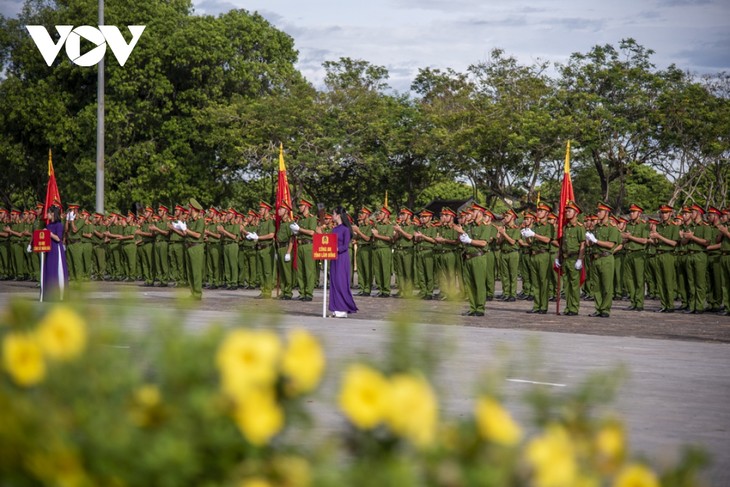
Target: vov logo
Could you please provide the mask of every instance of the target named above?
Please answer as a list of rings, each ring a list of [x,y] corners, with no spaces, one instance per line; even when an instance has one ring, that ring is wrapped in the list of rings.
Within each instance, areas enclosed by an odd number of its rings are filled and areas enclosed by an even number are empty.
[[[64,44],[67,56],[75,65],[87,67],[96,65],[105,57],[107,43],[120,65],[124,66],[142,34],[146,26],[135,25],[127,26],[132,35],[132,40],[128,44],[116,26],[99,26],[98,28],[86,25],[75,27],[68,25],[59,25],[55,27],[59,35],[59,40],[55,44],[45,26],[35,25],[28,25],[26,27],[48,66],[52,65]],[[81,37],[98,46],[81,55]]]

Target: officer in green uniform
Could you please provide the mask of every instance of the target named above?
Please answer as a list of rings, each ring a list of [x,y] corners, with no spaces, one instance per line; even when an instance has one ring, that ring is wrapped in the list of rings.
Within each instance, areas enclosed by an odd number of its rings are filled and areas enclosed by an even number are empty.
[[[238,279],[239,275],[238,260],[238,241],[240,233],[239,227],[234,221],[236,214],[235,209],[231,208],[222,212],[222,218],[216,228],[221,237],[221,241],[223,268],[223,283],[227,290],[234,290],[238,289]]]
[[[378,297],[386,298],[390,296],[390,286],[392,271],[392,252],[391,247],[394,237],[394,227],[390,222],[391,211],[387,207],[383,206],[378,213],[377,218],[377,222],[371,230],[374,239],[373,248],[373,266],[374,278],[379,291]]]
[[[286,201],[282,201],[277,210],[277,215],[280,222],[278,230],[275,233],[276,261],[279,274],[279,281],[282,293],[279,299],[286,300],[291,300],[294,279],[292,254],[295,237],[294,233],[290,225],[293,221],[291,217],[292,208]]]
[[[679,233],[681,241],[686,249],[686,268],[688,284],[687,288],[688,300],[688,309],[684,312],[692,314],[699,314],[704,312],[707,295],[707,258],[706,247],[711,244],[712,229],[702,220],[706,210],[694,203],[690,208],[691,212],[691,217],[689,225]]]
[[[612,209],[608,204],[598,203],[596,213],[598,220],[592,232],[586,232],[586,243],[591,249],[591,264],[590,271],[594,277],[594,283],[598,286],[594,289],[595,311],[588,316],[605,318],[610,316],[614,292],[613,286],[614,276],[614,253],[621,249],[621,236],[617,228],[610,224],[610,213]]]
[[[486,297],[487,262],[485,250],[488,246],[487,227],[482,224],[484,216],[488,210],[482,206],[474,203],[471,210],[473,217],[470,224],[460,225],[455,225],[454,228],[459,235],[459,240],[463,247],[463,280],[469,304],[469,310],[463,314],[467,316],[484,316]]]
[[[622,241],[621,248],[614,253],[614,283],[613,300],[622,300],[625,292],[623,282],[624,276],[624,272],[625,252]],[[624,233],[628,221],[622,217],[619,218],[611,214],[609,224],[617,228],[620,235]]]
[[[3,208],[0,208],[0,280],[6,280],[10,278],[10,266],[9,261],[10,257],[9,244],[10,233],[8,232],[9,226],[9,216],[7,210]]]
[[[655,246],[655,258],[657,274],[657,288],[661,301],[661,309],[657,311],[668,313],[674,312],[674,301],[676,290],[676,273],[674,249],[677,245],[680,238],[679,232],[680,228],[671,222],[672,208],[666,205],[662,205],[659,209],[661,220],[654,231],[650,231],[649,236],[652,239]]]
[[[657,273],[658,265],[656,257],[656,244],[655,239],[647,238],[646,251],[645,271],[644,275],[646,284],[646,297],[653,300],[658,299],[659,293],[657,285]],[[648,233],[655,231],[660,221],[652,218],[647,219]]]
[[[93,252],[92,256],[93,262],[94,273],[92,276],[92,280],[104,280],[107,272],[106,259],[106,250],[104,244],[106,228],[103,221],[103,216],[99,213],[94,213],[92,217],[92,221],[94,228],[91,239]]]
[[[678,310],[688,311],[690,307],[689,302],[690,297],[688,267],[688,258],[687,260],[689,242],[681,238],[681,234],[686,231],[691,231],[692,223],[692,212],[688,206],[683,206],[681,213],[681,218],[674,219],[678,225],[680,234],[680,238],[675,249],[676,288],[677,292],[677,296],[681,302],[681,304]]]
[[[217,231],[217,227],[220,222],[218,211],[214,207],[208,210],[209,217],[205,221],[205,234],[206,274],[204,288],[209,289],[217,289],[221,285],[220,281],[221,241],[221,234]]]
[[[523,229],[521,233],[523,237],[530,244],[531,280],[534,295],[533,308],[528,313],[546,314],[549,300],[549,274],[552,270],[552,262],[550,254],[550,247],[555,245],[555,227],[547,221],[548,214],[553,210],[548,204],[542,202],[537,205],[535,223],[530,227]]]
[[[649,228],[647,224],[642,221],[641,216],[644,210],[639,206],[633,203],[629,208],[629,219],[621,235],[624,254],[624,278],[625,290],[631,303],[628,310],[643,311],[645,294],[645,279],[646,249],[648,241]]]
[[[251,209],[248,212],[240,228],[240,234],[242,238],[239,239],[239,266],[240,270],[239,281],[239,285],[243,286],[245,282],[245,289],[254,289],[259,285],[258,258],[255,241],[246,238],[247,234],[255,232],[258,226],[258,213]]]
[[[563,274],[562,280],[566,301],[565,316],[578,316],[580,305],[580,281],[583,270],[585,247],[585,228],[578,220],[578,216],[582,211],[574,201],[567,201],[565,207],[565,217],[566,223],[563,229],[563,235],[560,243],[560,257],[563,259],[558,262]]]
[[[444,300],[457,298],[459,291],[458,287],[460,278],[457,269],[457,259],[461,259],[459,251],[460,246],[459,235],[454,227],[455,225],[454,221],[456,214],[450,207],[442,207],[440,214],[440,222],[435,240],[436,244],[434,251],[436,258],[436,271],[439,290],[439,299]]]
[[[707,211],[708,224],[710,231],[710,243],[707,247],[707,251],[708,269],[707,273],[708,291],[707,295],[708,311],[713,312],[721,311],[723,302],[722,289],[721,256],[721,236],[719,228],[722,212],[717,208],[710,206]]]
[[[360,290],[357,296],[370,296],[372,288],[373,279],[372,256],[373,243],[372,232],[372,226],[369,221],[373,211],[366,207],[362,207],[358,216],[358,224],[352,227],[358,242],[357,262],[358,276],[358,283]]]
[[[275,223],[270,214],[272,207],[267,203],[262,201],[259,206],[260,212],[260,219],[259,224],[255,232],[251,232],[246,235],[247,239],[256,241],[257,245],[257,259],[259,271],[259,276],[261,284],[261,293],[258,297],[262,299],[270,299],[273,288],[274,270],[274,251]]]
[[[313,239],[318,227],[317,218],[310,213],[313,203],[306,199],[301,198],[298,205],[299,214],[299,218],[296,223],[292,225],[297,241],[297,276],[299,291],[299,298],[303,301],[312,301],[313,297],[313,292],[316,281],[316,268],[313,256]]]
[[[480,225],[484,226],[483,238],[487,241],[487,245],[481,250],[485,253],[486,269],[485,279],[486,291],[486,301],[493,301],[495,294],[495,284],[497,276],[497,271],[498,263],[496,251],[497,247],[498,228],[493,224],[494,214],[489,210],[483,211],[483,218]]]
[[[552,271],[548,273],[548,296],[549,301],[555,301],[556,297],[557,281],[557,273],[552,268]],[[554,233],[557,237],[557,215],[551,211],[548,215],[548,224],[554,226]],[[558,247],[552,245],[548,248],[548,252],[550,255],[550,263],[555,262],[559,251]]]
[[[397,277],[398,291],[395,297],[412,298],[414,286],[414,242],[413,240],[415,228],[411,221],[413,213],[409,208],[403,207],[400,211],[395,225],[393,227],[394,232],[393,245],[393,253],[395,273]]]
[[[499,257],[500,277],[503,290],[502,295],[502,299],[507,302],[516,302],[519,264],[520,256],[519,252],[520,246],[519,240],[521,236],[520,229],[515,223],[517,216],[514,210],[510,209],[503,214],[503,225],[498,227],[497,246],[500,250]]]
[[[175,206],[172,220],[168,220],[166,228],[169,232],[168,236],[169,276],[172,287],[183,285],[184,281],[184,238],[179,233],[172,231],[173,226],[173,222],[180,222],[184,208],[179,204]]]
[[[202,297],[203,271],[205,266],[204,245],[203,245],[205,234],[205,222],[202,215],[203,211],[203,207],[195,198],[191,198],[189,203],[190,207],[190,218],[185,222],[183,226],[178,225],[176,229],[174,225],[172,230],[185,237],[185,244],[188,256],[187,263],[187,274],[192,298],[200,301]]]
[[[107,243],[107,263],[111,280],[118,281],[123,279],[124,270],[122,266],[122,251],[121,244],[119,239],[122,235],[122,227],[120,223],[121,215],[113,212],[110,215],[109,222],[107,226],[107,231],[105,235],[105,240]],[[136,280],[137,276],[131,276],[132,279]]]
[[[153,211],[151,207],[146,207],[140,226],[134,233],[141,239],[141,243],[138,248],[140,256],[141,269],[145,287],[153,286],[155,277],[154,268],[154,251],[155,233],[149,228],[155,224],[152,220]]]
[[[87,210],[81,210],[80,217],[84,222],[84,229],[81,235],[82,237],[81,241],[83,265],[83,281],[88,281],[91,279],[91,275],[93,271],[93,249],[92,240],[95,227],[91,221],[90,214]]]
[[[435,283],[436,261],[434,252],[437,245],[436,238],[438,235],[438,228],[432,222],[432,218],[434,214],[429,210],[425,209],[420,212],[420,218],[421,226],[414,234],[418,247],[418,253],[420,257],[418,261],[420,269],[419,275],[421,280],[420,298],[427,300],[432,300],[435,287]]]
[[[728,225],[730,218],[730,209],[724,209],[720,218],[716,226],[718,234],[720,257],[720,268],[722,283],[722,292],[724,309],[719,313],[724,316],[730,316],[730,229]]]
[[[522,230],[533,227],[536,216],[530,211],[523,212],[523,219],[519,226],[520,232],[520,238],[518,242],[520,246],[519,255],[520,255],[519,268],[519,275],[521,276],[522,288],[520,292],[517,296],[519,299],[530,300],[534,300],[534,289],[532,283],[532,261],[531,256],[530,241],[522,235]]]
[[[598,274],[591,271],[593,263],[592,254],[598,250],[594,247],[586,247],[586,258],[583,265],[586,267],[587,278],[584,284],[583,291],[584,297],[588,300],[594,300],[594,294],[596,289],[598,289],[599,284],[597,280]],[[586,232],[594,232],[598,219],[597,215],[587,215],[584,219],[584,225]]]
[[[154,222],[150,227],[155,236],[154,251],[154,266],[156,273],[156,279],[162,287],[166,287],[170,281],[169,258],[169,246],[170,232],[168,226],[170,220],[169,215],[169,209],[161,203],[158,207],[158,213],[159,221]]]
[[[118,240],[120,244],[123,257],[122,261],[124,266],[123,274],[126,276],[125,281],[134,281],[137,274],[137,243],[138,237],[136,233],[138,229],[134,215],[130,212],[126,219],[120,218],[121,230],[121,236]]]

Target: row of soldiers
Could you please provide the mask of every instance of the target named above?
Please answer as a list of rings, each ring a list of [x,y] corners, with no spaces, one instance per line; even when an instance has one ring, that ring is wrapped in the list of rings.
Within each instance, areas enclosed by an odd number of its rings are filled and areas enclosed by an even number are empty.
[[[398,290],[394,296],[412,297],[416,290],[422,299],[469,299],[468,315],[483,316],[485,302],[495,298],[495,280],[502,280],[502,300],[533,299],[532,313],[546,314],[548,301],[556,295],[557,277],[561,273],[567,316],[578,315],[581,294],[595,301],[595,316],[609,316],[613,299],[629,298],[629,309],[643,311],[645,295],[661,299],[661,311],[674,312],[674,299],[681,301],[679,309],[695,314],[708,310],[726,313],[730,306],[728,211],[694,205],[676,213],[669,205],[659,208],[660,219],[643,219],[644,209],[632,204],[627,218],[615,218],[609,205],[599,203],[594,214],[578,220],[582,210],[572,201],[566,207],[566,224],[559,248],[557,218],[548,204],[540,203],[535,212],[525,211],[521,218],[511,209],[499,217],[477,203],[459,214],[445,206],[438,216],[426,209],[417,214],[402,207],[393,223],[391,209],[384,207],[375,212],[364,206],[353,224],[352,265],[362,296],[389,296],[393,276]],[[300,299],[310,301],[320,275],[319,263],[312,260],[312,235],[331,229],[331,217],[322,220],[311,215],[312,202],[302,198],[294,207],[284,207],[280,214],[283,224],[276,232],[272,206],[264,202],[246,213],[210,208],[207,212],[195,201],[196,220],[201,219],[200,253],[201,285],[212,289],[261,288],[261,298],[270,298],[278,271],[284,299],[292,299],[292,289],[298,286]],[[191,220],[192,206],[145,208],[141,214],[91,214],[71,204],[66,214],[64,236],[71,280],[142,280],[145,286],[189,286],[189,238],[175,226]],[[0,278],[38,279],[38,258],[26,251],[32,229],[42,228],[42,204],[33,211],[0,211]],[[518,277],[523,285],[518,294]],[[293,259],[297,265],[285,265]],[[295,222],[296,234],[290,225]]]

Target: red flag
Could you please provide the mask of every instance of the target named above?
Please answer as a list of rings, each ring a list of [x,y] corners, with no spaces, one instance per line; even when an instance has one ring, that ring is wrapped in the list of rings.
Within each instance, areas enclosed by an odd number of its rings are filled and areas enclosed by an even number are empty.
[[[57,206],[62,209],[61,200],[56,181],[54,170],[52,164],[52,156],[50,148],[49,150],[48,169],[49,181],[48,179],[47,192],[44,207],[44,213],[43,218],[45,219],[50,207],[55,204]]]
[[[565,207],[568,201],[574,201],[574,194],[570,172],[570,140],[567,144],[564,168],[564,174],[561,191],[558,218],[558,233],[557,237],[559,241],[563,235],[563,228],[566,222],[565,219]]]
[[[284,159],[283,152],[283,143],[280,144],[279,165],[277,192],[275,206],[275,225],[277,233],[280,227],[281,221],[278,211],[284,201],[288,206],[289,208],[293,208]],[[293,268],[297,270],[297,242],[295,238],[292,252],[293,256]],[[290,217],[293,222],[293,212],[290,211]]]

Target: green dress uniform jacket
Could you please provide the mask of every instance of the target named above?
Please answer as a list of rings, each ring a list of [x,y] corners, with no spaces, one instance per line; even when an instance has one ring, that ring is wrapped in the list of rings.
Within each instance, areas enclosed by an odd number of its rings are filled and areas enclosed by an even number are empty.
[[[274,283],[274,264],[275,246],[272,240],[257,242],[257,259],[259,271],[259,276],[261,284],[262,297],[269,298],[272,292]],[[275,232],[275,223],[273,219],[261,220],[256,232],[260,236]]]
[[[275,237],[277,256],[277,261],[283,300],[292,298],[293,281],[294,277],[293,272],[293,264],[295,256],[289,255],[288,263],[285,259],[289,249],[289,245],[294,236],[290,227],[290,222],[286,222],[282,221],[277,232]]]
[[[503,291],[503,296],[505,299],[516,298],[520,255],[520,246],[518,240],[521,239],[520,228],[516,226],[505,227],[505,232],[509,237],[515,241],[514,244],[510,244],[506,239],[502,239],[499,244],[500,254],[500,275]]]
[[[373,240],[373,268],[374,278],[379,291],[379,296],[384,297],[390,296],[390,287],[392,267],[392,253],[391,242],[375,238]],[[374,228],[378,231],[380,236],[388,237],[392,238],[394,234],[394,229],[392,224],[376,224]]]
[[[538,312],[547,313],[549,298],[549,272],[553,272],[550,251],[551,244],[547,243],[541,242],[535,238],[530,238],[530,252],[531,274],[530,278],[533,290],[534,301],[533,302],[533,311]],[[538,235],[548,237],[551,241],[555,239],[555,229],[553,225],[548,223],[537,223],[533,224],[532,230]]]
[[[198,239],[189,234],[185,238],[185,244],[188,256],[187,263],[187,275],[192,297],[196,299],[202,299],[202,291],[203,275],[205,264],[204,233],[205,229],[205,220],[201,217],[197,219],[189,219],[187,222],[187,229],[200,234]]]
[[[657,276],[657,288],[663,309],[673,310],[676,290],[676,273],[674,247],[658,240],[655,245],[655,256]],[[679,241],[679,227],[675,225],[659,223],[656,227],[656,232],[670,240]]]
[[[595,300],[595,309],[597,313],[610,315],[614,293],[615,263],[614,254],[617,246],[621,244],[622,239],[620,233],[617,228],[609,224],[596,223],[593,233],[599,241],[607,241],[615,244],[609,249],[595,245],[591,247],[591,262],[590,271],[593,277],[596,287],[593,293]]]
[[[640,310],[644,308],[646,264],[646,245],[632,241],[627,241],[624,245],[625,258],[624,263],[624,286],[629,298],[632,307]],[[625,231],[635,237],[640,238],[648,238],[649,234],[649,229],[647,224],[639,220],[635,222],[629,222],[626,226]]]
[[[576,263],[579,258],[581,245],[585,240],[585,229],[581,223],[571,224],[569,223],[564,226],[561,244],[561,249],[562,256],[561,269],[563,273],[562,282],[566,300],[566,305],[565,312],[578,314],[580,306],[580,280],[583,269],[576,269]]]
[[[297,255],[291,257],[297,259],[297,277],[300,297],[306,300],[311,300],[316,283],[316,267],[313,255],[313,237],[299,233],[297,236]],[[301,218],[297,223],[300,228],[308,230],[315,231],[317,227],[317,217],[311,216]],[[358,253],[361,249],[358,246]]]

